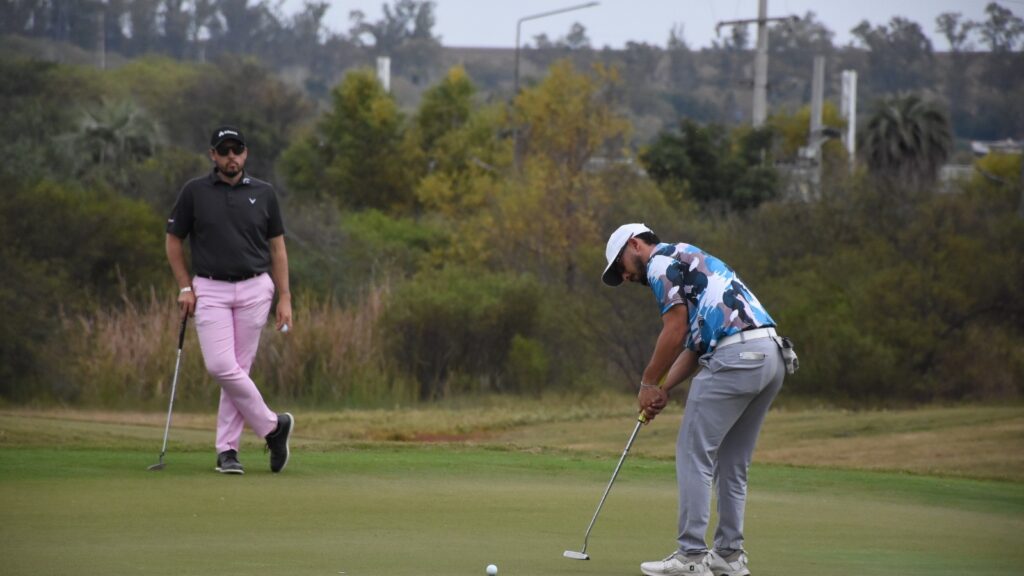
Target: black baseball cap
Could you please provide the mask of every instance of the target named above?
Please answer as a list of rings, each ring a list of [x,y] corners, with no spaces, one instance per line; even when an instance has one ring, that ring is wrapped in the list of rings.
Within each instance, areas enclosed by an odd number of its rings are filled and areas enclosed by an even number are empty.
[[[231,140],[238,142],[244,146],[245,142],[244,138],[240,130],[232,126],[221,126],[214,130],[211,137],[210,144],[211,148],[215,148],[223,142]]]

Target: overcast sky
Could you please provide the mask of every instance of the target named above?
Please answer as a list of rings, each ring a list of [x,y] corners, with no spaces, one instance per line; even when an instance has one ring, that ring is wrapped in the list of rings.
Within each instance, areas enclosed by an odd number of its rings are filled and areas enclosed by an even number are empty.
[[[692,48],[708,47],[715,38],[715,24],[720,21],[757,17],[758,0],[601,0],[599,5],[575,11],[524,22],[522,26],[522,43],[526,44],[539,34],[546,34],[552,40],[565,36],[573,23],[578,22],[584,26],[594,48],[622,48],[628,40],[664,46],[673,25],[682,24],[685,39]],[[960,12],[970,20],[985,20],[985,0],[768,0],[768,16],[804,15],[809,11],[815,12],[817,19],[834,32],[836,45],[845,45],[853,41],[849,31],[864,19],[874,26],[887,23],[893,16],[903,16],[918,23],[930,37],[936,50],[946,50],[949,44],[936,29],[935,18],[943,12]],[[586,3],[587,0],[436,0],[436,22],[434,30],[445,46],[474,47],[515,47],[516,21],[523,17]],[[393,5],[393,0],[344,0],[333,2],[325,17],[326,26],[334,32],[347,32],[350,26],[349,11],[362,10],[372,22],[382,18],[382,4]],[[1024,0],[999,0],[999,4],[1009,9],[1018,16],[1024,16]],[[284,0],[283,7],[287,15],[302,8],[304,0]],[[757,36],[751,28],[751,42]]]

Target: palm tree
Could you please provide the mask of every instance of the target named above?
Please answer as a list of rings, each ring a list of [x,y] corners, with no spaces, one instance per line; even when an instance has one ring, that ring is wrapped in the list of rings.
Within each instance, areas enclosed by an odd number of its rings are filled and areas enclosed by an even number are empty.
[[[917,188],[926,186],[934,182],[940,168],[951,154],[952,142],[950,123],[946,113],[933,102],[912,94],[892,97],[881,101],[862,133],[862,140],[858,147],[871,174],[882,181]]]
[[[108,172],[118,180],[130,164],[140,161],[154,154],[162,140],[160,127],[145,111],[130,100],[113,101],[103,100],[102,105],[85,110],[80,118],[76,131],[63,137],[78,165],[80,175],[98,168],[102,172]]]

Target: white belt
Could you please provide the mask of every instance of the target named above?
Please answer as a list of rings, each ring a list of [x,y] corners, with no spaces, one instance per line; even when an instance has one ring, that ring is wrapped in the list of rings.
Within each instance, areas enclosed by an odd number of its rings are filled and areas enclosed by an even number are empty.
[[[739,333],[728,336],[717,341],[716,347],[719,348],[733,344],[762,338],[775,337],[777,334],[773,327],[756,329],[744,331]]]

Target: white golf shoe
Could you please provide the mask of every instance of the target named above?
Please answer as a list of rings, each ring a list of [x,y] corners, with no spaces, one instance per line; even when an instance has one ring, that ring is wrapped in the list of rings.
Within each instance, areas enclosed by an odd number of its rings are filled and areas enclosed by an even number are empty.
[[[678,551],[660,561],[647,562],[641,563],[641,572],[647,576],[712,576],[712,571],[708,563],[708,554],[697,560],[689,559]]]
[[[716,551],[712,550],[707,554],[708,564],[714,576],[749,576],[751,573],[748,567],[748,559],[746,553],[741,550],[734,553],[729,556],[730,560],[719,555]]]

